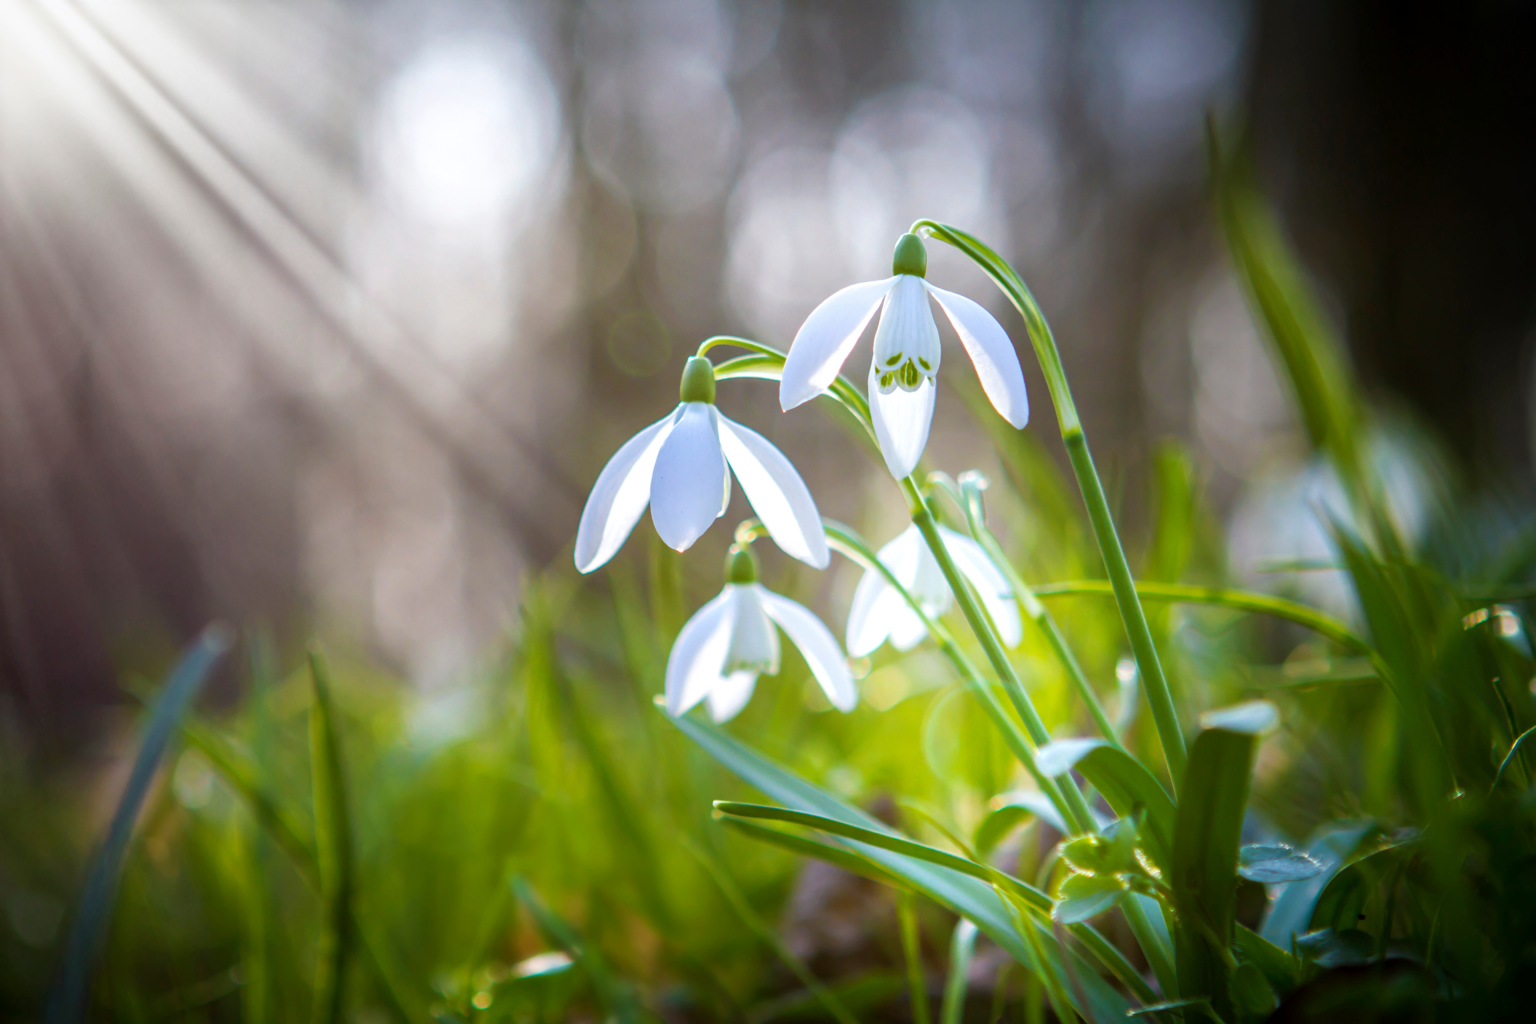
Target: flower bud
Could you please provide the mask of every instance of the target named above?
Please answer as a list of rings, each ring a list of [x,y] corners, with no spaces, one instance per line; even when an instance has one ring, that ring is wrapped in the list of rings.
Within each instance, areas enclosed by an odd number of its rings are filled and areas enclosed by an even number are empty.
[[[750,584],[758,581],[758,562],[750,547],[732,543],[726,556],[725,573],[727,582],[731,584]]]
[[[908,233],[901,236],[896,245],[893,256],[893,275],[910,275],[922,278],[926,276],[927,258],[925,246],[920,238],[914,234]]]
[[[707,357],[695,356],[688,359],[683,372],[680,385],[680,398],[683,403],[698,402],[714,404],[716,387],[713,365]]]

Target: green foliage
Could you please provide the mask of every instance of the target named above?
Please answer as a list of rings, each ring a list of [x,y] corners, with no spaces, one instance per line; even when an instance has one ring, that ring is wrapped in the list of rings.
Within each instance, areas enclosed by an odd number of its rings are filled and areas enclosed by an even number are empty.
[[[864,703],[849,716],[829,713],[794,658],[728,728],[655,709],[670,643],[698,599],[677,555],[658,542],[584,581],[560,572],[531,581],[501,661],[452,691],[422,694],[347,660],[283,658],[254,636],[241,704],[214,714],[182,714],[214,653],[196,646],[151,708],[127,786],[108,825],[68,777],[0,747],[0,1019],[34,1018],[53,974],[52,1019],[555,1021],[926,1019],[940,974],[942,1024],[989,1018],[1220,1020],[1305,1019],[1330,1007],[1416,1019],[1512,1019],[1524,1012],[1536,932],[1536,826],[1531,567],[1535,533],[1480,520],[1475,497],[1448,492],[1424,503],[1430,526],[1411,537],[1390,511],[1373,452],[1392,427],[1374,417],[1275,222],[1235,163],[1212,148],[1216,211],[1234,263],[1325,470],[1340,482],[1344,505],[1316,509],[1355,610],[1329,613],[1293,596],[1238,590],[1226,576],[1197,460],[1172,442],[1154,448],[1149,527],[1128,553],[1093,463],[1045,316],[1011,266],[970,234],[928,221],[918,227],[976,260],[1018,308],[1046,373],[1071,464],[1064,472],[1031,434],[1008,430],[964,388],[995,443],[1000,483],[984,510],[978,473],[903,482],[915,523],[936,547],[938,514],[954,510],[1020,599],[1026,635],[1008,650],[948,554],[934,553],[960,604],[914,653],[877,652],[861,667]],[[717,365],[716,379],[777,378],[784,356],[754,341],[710,339],[750,353]],[[861,567],[887,573],[855,529],[827,521],[828,543]],[[839,423],[868,433],[868,403],[844,380],[832,387]],[[817,933],[852,934],[853,954],[816,947]]]

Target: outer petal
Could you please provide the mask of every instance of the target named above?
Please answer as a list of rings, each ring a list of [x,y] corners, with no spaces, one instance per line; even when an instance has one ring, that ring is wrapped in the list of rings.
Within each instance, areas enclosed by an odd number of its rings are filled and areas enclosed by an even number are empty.
[[[728,649],[735,608],[734,596],[731,587],[702,607],[682,628],[669,655],[665,673],[665,700],[668,713],[674,716],[683,714],[706,696],[722,679],[722,671]]]
[[[748,500],[774,540],[786,553],[819,569],[828,567],[830,556],[818,510],[803,480],[786,457],[768,439],[720,414],[718,418],[721,447]]]
[[[940,532],[946,546],[960,570],[974,585],[1005,646],[1016,647],[1022,640],[1022,622],[1016,598],[1006,579],[980,546],[972,539],[941,526]]]
[[[892,645],[897,651],[906,652],[916,647],[927,635],[927,628],[920,617],[903,600],[891,620],[891,634],[890,638]]]
[[[872,362],[868,390],[872,421],[881,450],[889,470],[898,480],[903,479],[915,470],[926,445],[935,403],[936,387],[931,381],[924,381],[915,392],[907,392],[898,388],[882,394],[876,384],[876,369]]]
[[[728,484],[725,461],[720,447],[713,406],[701,402],[685,403],[675,425],[657,455],[651,485],[651,513],[658,533],[667,545],[681,552],[690,547],[721,514],[723,493]]]
[[[884,280],[850,285],[833,294],[813,310],[799,330],[791,346],[782,372],[780,393],[782,409],[787,411],[827,390],[881,302],[897,279],[893,277]]]
[[[928,290],[940,304],[956,331],[974,365],[984,391],[998,412],[1015,428],[1023,428],[1028,422],[1028,400],[1018,355],[1006,332],[994,317],[980,305],[967,297],[927,284]]]
[[[611,559],[627,538],[650,500],[651,479],[657,456],[677,417],[675,413],[644,429],[619,449],[598,476],[582,514],[575,544],[575,565],[583,573],[591,572]]]
[[[826,693],[833,706],[844,712],[850,711],[857,703],[858,695],[843,652],[832,633],[814,614],[800,604],[764,589],[761,596],[764,609],[771,618],[778,623],[800,651],[818,682]]]
[[[875,651],[889,637],[892,617],[905,602],[877,570],[866,570],[855,590],[849,612],[845,633],[847,653],[853,657],[863,657]]]
[[[725,677],[709,691],[707,703],[712,719],[717,723],[722,723],[736,716],[748,703],[753,692],[758,675],[755,671],[744,670],[731,673]]]

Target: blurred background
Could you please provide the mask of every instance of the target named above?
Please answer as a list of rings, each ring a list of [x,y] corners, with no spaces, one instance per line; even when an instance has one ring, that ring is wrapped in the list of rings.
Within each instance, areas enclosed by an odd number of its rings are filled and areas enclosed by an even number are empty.
[[[839,286],[884,275],[894,239],[920,215],[966,227],[1016,263],[1052,319],[1086,425],[1134,525],[1148,447],[1171,435],[1193,447],[1240,573],[1286,546],[1261,504],[1305,482],[1304,440],[1221,247],[1208,197],[1202,123],[1208,110],[1248,152],[1378,405],[1439,439],[1482,489],[1520,493],[1530,482],[1536,113],[1524,50],[1536,21],[1531,4],[1492,2],[1395,10],[1377,4],[1216,0],[818,4],[761,0],[596,0],[587,3],[0,0],[0,717],[7,737],[74,746],[117,704],[123,668],[153,663],[212,618],[266,625],[290,643],[316,634],[363,652],[425,689],[448,687],[495,655],[527,580],[551,566],[569,574],[570,544],[589,483],[617,444],[673,406],[681,362],[706,335],[737,332],[784,347],[809,309]],[[780,415],[771,385],[722,384],[730,414],[775,439],[806,476],[825,514],[860,523],[878,543],[895,534],[903,506],[881,469],[819,410]],[[993,459],[955,390],[943,391],[929,457],[952,472]],[[1026,350],[1021,323],[979,274],[934,245],[930,277],[987,303]],[[1055,445],[1049,398],[1026,352],[1038,435]],[[715,530],[688,570],[712,576],[726,538]],[[830,573],[822,606],[844,607],[854,574]]]

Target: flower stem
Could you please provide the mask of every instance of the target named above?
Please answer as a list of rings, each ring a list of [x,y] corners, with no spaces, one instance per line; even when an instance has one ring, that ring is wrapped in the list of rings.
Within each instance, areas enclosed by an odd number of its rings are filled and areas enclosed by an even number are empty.
[[[961,230],[927,219],[915,222],[911,231],[925,233],[958,249],[984,269],[1022,315],[1056,411],[1059,426],[1110,579],[1164,751],[1172,785],[1177,788],[1182,781],[1187,759],[1185,742],[1169,688],[1100,480],[1096,471],[1050,327],[1027,286],[1009,264],[983,243]]]
[[[912,511],[912,519],[931,551],[974,633],[977,637],[1036,746],[1051,742],[1051,737],[1006,653],[987,614],[959,570],[938,532],[937,522],[914,478],[910,476],[901,482]],[[1076,820],[1089,832],[1094,831],[1093,820],[1084,797],[1069,773],[1059,779],[1063,797],[1072,812],[1068,820]]]
[[[829,545],[868,570],[880,573],[885,580],[902,598],[923,624],[943,655],[950,661],[958,674],[971,688],[1009,747],[1076,836],[1093,830],[1093,822],[1082,801],[1072,802],[1064,796],[1056,780],[1040,772],[1033,756],[1034,745],[1008,716],[991,685],[984,681],[978,668],[958,645],[944,625],[930,618],[922,606],[855,532],[842,524],[823,518],[823,526]],[[738,525],[735,537],[737,543],[751,543],[764,530],[755,518]]]
[[[1057,622],[1007,557],[995,535],[987,527],[980,492],[986,482],[977,483],[971,474],[963,474],[958,486],[944,474],[934,473],[928,479],[943,489],[964,513],[972,536],[1008,581],[1024,612],[1039,628],[1089,711],[1102,735],[1115,747],[1124,748],[1098,697]]]

